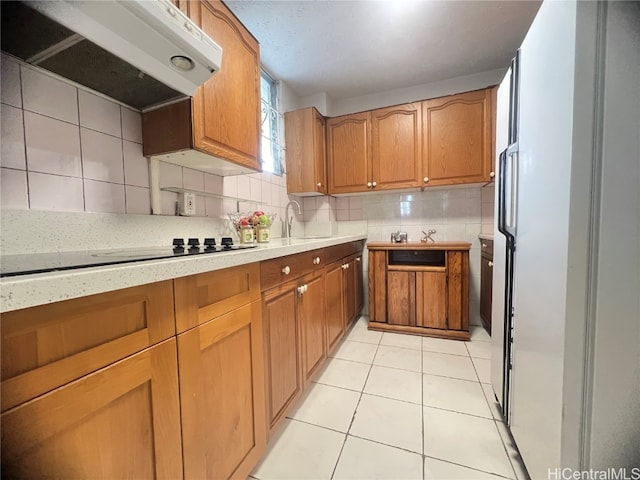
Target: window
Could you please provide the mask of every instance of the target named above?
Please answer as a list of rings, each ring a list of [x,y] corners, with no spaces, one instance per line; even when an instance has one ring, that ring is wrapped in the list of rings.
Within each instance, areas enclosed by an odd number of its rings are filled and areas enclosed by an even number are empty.
[[[278,103],[276,83],[269,75],[262,71],[261,76],[261,119],[262,125],[261,148],[261,159],[263,171],[270,172],[281,176],[283,172],[280,155],[281,150],[279,130],[282,117],[278,110]]]

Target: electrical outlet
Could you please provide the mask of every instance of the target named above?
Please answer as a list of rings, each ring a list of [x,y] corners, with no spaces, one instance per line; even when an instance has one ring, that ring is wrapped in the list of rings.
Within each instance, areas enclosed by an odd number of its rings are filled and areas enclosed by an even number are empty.
[[[196,213],[196,203],[195,194],[187,192],[183,192],[178,194],[178,211],[179,215],[184,216],[194,216]]]

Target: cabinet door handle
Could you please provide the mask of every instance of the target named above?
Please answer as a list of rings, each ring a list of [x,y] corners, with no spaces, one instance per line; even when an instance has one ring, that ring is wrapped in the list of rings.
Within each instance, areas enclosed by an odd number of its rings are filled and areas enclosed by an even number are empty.
[[[361,257],[357,257],[355,260],[356,262],[360,262],[361,261]]]
[[[320,182],[317,183],[317,188],[321,188],[322,187],[322,183]]]
[[[494,262],[490,261],[489,260],[488,265],[490,268],[493,267],[493,263]]]
[[[302,286],[298,286],[297,289],[298,294],[300,295],[304,294],[305,290],[304,287],[305,287],[303,284]]]
[[[482,248],[486,248],[489,246],[485,243],[482,243]]]
[[[423,183],[428,183],[429,179],[429,178],[425,176],[423,179]]]
[[[494,177],[495,179],[495,172],[493,171],[491,171],[489,175],[489,177],[493,179]]]
[[[377,182],[373,181],[375,182],[372,182],[372,187],[375,188],[377,186]]]
[[[290,267],[288,266],[284,266],[286,267],[282,268],[282,273],[285,275],[289,275],[291,271]]]
[[[343,270],[346,270],[347,266],[347,264],[342,264],[341,267]]]
[[[372,182],[368,182],[367,184],[367,188],[372,188]]]

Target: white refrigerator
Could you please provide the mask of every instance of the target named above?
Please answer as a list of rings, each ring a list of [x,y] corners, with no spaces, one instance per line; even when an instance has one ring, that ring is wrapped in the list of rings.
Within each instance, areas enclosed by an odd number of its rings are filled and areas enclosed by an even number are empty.
[[[512,68],[498,90],[497,149],[496,224],[494,228],[494,255],[492,329],[492,387],[531,478],[562,478],[558,469],[599,470],[625,468],[629,478],[640,478],[640,436],[640,2],[599,2],[544,1],[524,40]],[[515,86],[511,75],[518,69]]]

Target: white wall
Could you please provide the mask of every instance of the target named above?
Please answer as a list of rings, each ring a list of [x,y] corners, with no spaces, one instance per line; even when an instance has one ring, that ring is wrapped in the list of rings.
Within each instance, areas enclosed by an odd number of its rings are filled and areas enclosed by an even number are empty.
[[[499,84],[507,69],[498,69],[490,71],[409,87],[360,96],[341,99],[333,99],[324,92],[301,98],[298,97],[297,101],[285,104],[285,111],[314,106],[324,115],[333,117],[358,112],[448,95],[480,89]],[[295,92],[290,93],[295,96]]]

